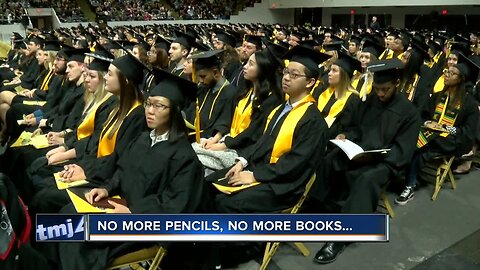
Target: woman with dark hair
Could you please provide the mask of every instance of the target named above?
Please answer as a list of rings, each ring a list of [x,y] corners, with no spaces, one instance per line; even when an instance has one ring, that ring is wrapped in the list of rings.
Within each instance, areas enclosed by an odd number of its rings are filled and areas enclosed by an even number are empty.
[[[450,52],[448,55],[446,62],[446,66],[444,67],[443,71],[439,77],[432,78],[435,82],[432,93],[437,93],[442,91],[446,88],[444,83],[445,79],[445,72],[451,67],[457,64],[458,62],[459,56],[460,54],[469,55],[468,50],[468,45],[464,45],[461,43],[455,43],[451,45]]]
[[[450,67],[445,73],[445,89],[442,91],[431,96],[422,113],[422,120],[425,121],[423,126],[420,131],[417,142],[417,150],[410,165],[406,181],[406,188],[395,201],[397,204],[404,205],[414,198],[414,190],[417,180],[418,171],[421,170],[425,163],[436,156],[447,155],[459,157],[471,151],[475,138],[475,133],[478,121],[478,106],[474,100],[467,92],[466,85],[477,79],[480,67],[475,64],[466,57],[460,54],[459,64]]]
[[[217,143],[205,146],[207,150],[212,150],[216,151],[221,150],[232,149],[240,151],[251,145],[253,145],[263,133],[268,114],[277,106],[285,100],[284,96],[278,84],[276,73],[278,63],[272,59],[272,56],[268,50],[263,50],[252,54],[244,67],[244,77],[246,81],[246,88],[239,97],[236,106],[229,135],[228,134]]]
[[[147,52],[148,62],[149,66],[161,69],[167,69],[169,64],[169,60],[168,51],[165,46],[161,43],[157,43],[151,47],[150,51]],[[149,93],[154,86],[155,86],[154,81],[154,75],[150,73],[146,78],[145,85],[144,83],[143,93]]]
[[[196,90],[195,84],[176,76],[160,70],[156,70],[161,79],[160,83],[153,89],[144,104],[146,121],[151,132],[143,132],[120,154],[115,151],[114,155],[119,155],[118,162],[113,169],[112,176],[100,186],[91,190],[85,194],[83,199],[92,204],[110,196],[119,195],[127,201],[125,206],[108,200],[113,207],[112,213],[165,214],[192,213],[198,211],[201,203],[205,199],[204,190],[203,169],[188,141],[185,124],[180,110],[187,104],[186,99],[194,99]],[[59,252],[61,269],[104,269],[112,258],[130,250],[132,246],[145,246],[150,244],[132,243],[99,244],[93,243],[70,243],[66,245],[60,244]],[[73,210],[71,204],[61,211]],[[82,254],[82,256],[71,256],[71,254]]]

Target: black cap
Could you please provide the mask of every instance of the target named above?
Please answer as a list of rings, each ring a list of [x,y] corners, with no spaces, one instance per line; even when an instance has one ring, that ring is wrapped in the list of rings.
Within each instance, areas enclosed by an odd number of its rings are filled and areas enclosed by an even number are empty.
[[[119,40],[115,42],[117,46],[115,46],[120,48],[118,49],[122,49],[122,47],[130,51],[132,51],[134,46],[137,44],[137,43],[126,40]]]
[[[289,48],[290,47],[283,45],[285,44],[276,44],[270,41],[265,42],[266,47],[265,51],[267,52],[270,59],[274,61],[277,65],[285,67],[284,60],[283,62],[282,57],[288,52]]]
[[[458,62],[455,66],[460,72],[464,77],[466,81],[470,81],[470,82],[474,83],[477,81],[480,69],[480,66],[479,66],[465,55],[460,53]]]
[[[333,63],[340,67],[348,74],[350,78],[352,77],[355,70],[360,71],[361,71],[361,62],[358,60],[344,53],[339,53],[339,58]]]
[[[43,46],[43,44],[44,40],[41,37],[37,36],[30,36],[32,37],[28,38],[28,42],[34,42],[35,44]]]
[[[171,42],[161,36],[157,36],[156,40],[155,41],[155,46],[163,49],[167,52],[168,52],[170,48]]]
[[[14,43],[14,49],[27,49],[26,42],[25,44],[24,40],[15,40]]]
[[[138,86],[142,83],[143,77],[144,76],[143,71],[145,69],[145,65],[140,62],[136,57],[129,53],[121,57],[115,59],[111,64],[119,69],[122,74]]]
[[[450,52],[458,56],[459,54],[470,55],[471,53],[468,43],[460,42],[454,42],[456,43],[452,43],[450,48]]]
[[[384,47],[381,45],[368,38],[366,39],[365,40],[363,44],[362,51],[363,52],[367,52],[373,55],[377,58],[378,58],[380,54],[384,51]]]
[[[315,47],[319,46],[319,43],[317,41],[313,40],[306,40],[304,41],[300,41],[299,44],[301,46],[314,50],[314,46]]]
[[[196,84],[188,80],[182,78],[171,73],[158,68],[154,67],[152,72],[153,72],[157,85],[150,91],[149,96],[160,96],[165,97],[172,101],[176,104],[182,108],[186,107],[188,104],[196,98],[197,86]]]
[[[215,31],[216,36],[218,40],[235,48],[236,44],[236,40],[235,37],[230,34],[226,32],[221,30],[216,30],[218,31]]]
[[[361,37],[356,35],[352,35],[350,39],[350,42],[352,42],[356,44],[358,46],[359,46],[362,40],[362,38]]]
[[[262,38],[261,36],[249,35],[245,35],[244,40],[246,42],[247,42],[251,43],[255,45],[257,50],[261,50],[262,48]]]
[[[342,50],[342,45],[343,47],[344,43],[343,41],[335,41],[337,42],[332,42],[327,44],[323,44],[325,45],[323,46],[325,51],[336,51],[338,52]]]
[[[211,68],[219,68],[221,64],[221,59],[220,61],[219,55],[225,50],[213,50],[209,51],[206,51],[200,52],[190,56],[190,58],[194,60],[194,64],[195,70],[199,70]]]
[[[398,59],[394,59],[371,61],[367,67],[367,71],[374,73],[373,81],[376,83],[396,82],[400,76],[400,71],[403,67],[403,63]]]
[[[43,50],[46,51],[59,51],[60,49],[60,42],[56,40],[51,40],[53,41],[46,41],[44,44]]]
[[[88,69],[100,71],[108,71],[109,66],[113,61],[115,57],[104,47],[100,45],[97,45],[96,48],[95,52],[91,53],[87,53],[84,55],[90,56],[94,58],[92,62],[89,64]]]
[[[429,48],[436,54],[437,53],[441,51],[443,51],[443,45],[442,45],[436,41],[434,41],[430,40],[428,43]]]
[[[297,62],[303,65],[315,75],[317,78],[319,74],[319,65],[330,58],[331,56],[327,55],[316,50],[314,50],[301,46],[295,46],[282,58],[288,59],[292,62]]]
[[[408,33],[403,33],[395,32],[394,35],[395,39],[400,39],[404,48],[406,51],[409,46],[410,42],[410,36],[409,38]]]
[[[83,63],[85,58],[85,53],[88,53],[89,51],[90,50],[86,49],[80,48],[82,49],[69,49],[64,51],[65,54],[67,58],[66,59],[68,62],[73,61],[79,62]]]
[[[171,43],[178,43],[180,44],[188,50],[190,50],[194,44],[195,42],[195,37],[189,35],[177,30],[175,30],[176,39]]]
[[[411,45],[412,50],[413,50],[420,54],[420,56],[422,56],[424,60],[426,60],[430,59],[430,55],[428,53],[429,46],[424,43],[420,43],[414,40],[412,40]]]

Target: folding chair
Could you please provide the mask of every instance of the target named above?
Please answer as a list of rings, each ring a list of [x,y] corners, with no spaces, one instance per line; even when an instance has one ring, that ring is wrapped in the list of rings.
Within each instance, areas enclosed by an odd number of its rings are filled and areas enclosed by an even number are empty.
[[[454,177],[451,168],[451,166],[454,160],[454,156],[449,157],[445,156],[442,156],[435,159],[441,159],[441,162],[437,169],[436,173],[435,184],[435,188],[434,192],[432,196],[432,200],[436,199],[441,189],[443,184],[447,177],[450,182],[451,182],[453,190],[454,189],[456,189],[456,185]]]
[[[113,261],[110,266],[107,267],[107,270],[118,269],[125,267],[130,267],[133,269],[145,269],[138,264],[142,262],[146,262],[150,265],[149,270],[154,270],[158,268],[162,259],[166,253],[166,249],[160,246],[154,246],[152,247],[143,249],[120,256]]]
[[[316,179],[316,174],[313,174],[307,184],[304,192],[296,204],[292,207],[281,211],[282,214],[296,214],[302,206],[312,186]],[[268,242],[266,246],[262,263],[259,269],[261,270],[265,270],[276,252],[279,246],[280,242]],[[303,256],[307,257],[310,255],[310,251],[308,249],[304,244],[299,242],[295,242],[294,244],[297,249],[301,252]]]
[[[390,182],[388,182],[384,187],[381,194],[381,201],[384,203],[381,206],[387,210],[387,212],[392,219],[395,218],[395,214],[388,198],[386,194],[386,191]]]

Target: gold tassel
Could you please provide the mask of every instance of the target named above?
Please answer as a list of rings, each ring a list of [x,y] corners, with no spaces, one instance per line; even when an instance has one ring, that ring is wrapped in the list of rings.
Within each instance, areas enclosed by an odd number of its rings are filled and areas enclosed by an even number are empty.
[[[195,139],[197,143],[200,143],[200,119],[199,112],[198,99],[196,100],[195,113],[195,118],[194,122],[195,130]]]

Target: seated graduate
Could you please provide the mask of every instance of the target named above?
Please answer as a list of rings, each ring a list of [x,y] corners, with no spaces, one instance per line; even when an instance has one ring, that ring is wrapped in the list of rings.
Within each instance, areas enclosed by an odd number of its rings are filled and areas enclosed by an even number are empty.
[[[232,195],[220,194],[215,197],[215,203],[216,211],[222,213],[259,213],[272,212],[290,207],[296,202],[303,191],[306,183],[312,175],[321,157],[324,153],[326,144],[327,126],[321,114],[315,106],[315,102],[310,93],[318,75],[318,65],[324,59],[320,53],[297,45],[287,53],[286,58],[290,60],[289,66],[284,72],[282,84],[283,91],[289,95],[289,100],[272,111],[268,117],[264,132],[255,145],[252,145],[232,168],[218,171],[209,176],[208,180],[213,182],[226,176],[229,186],[238,186],[259,183]]]
[[[440,76],[436,77],[432,77],[435,82],[432,93],[434,94],[442,91],[445,90],[445,74],[448,70],[451,67],[457,64],[459,59],[460,54],[469,55],[470,55],[470,50],[468,46],[468,44],[460,43],[456,42],[458,43],[453,43],[450,48],[450,52],[447,57],[446,64],[446,65],[440,74]]]
[[[34,172],[36,176],[47,177],[60,170],[67,163],[74,163],[78,160],[83,159],[85,155],[97,153],[99,140],[104,124],[113,108],[117,105],[118,98],[105,89],[105,82],[104,77],[113,58],[109,52],[100,50],[100,45],[97,45],[96,50],[93,54],[87,54],[92,56],[93,60],[88,66],[85,71],[86,75],[85,80],[86,94],[84,98],[86,103],[80,123],[77,129],[71,132],[57,133],[49,133],[48,140],[56,142],[61,145],[47,152],[45,156],[34,165],[39,170]]]
[[[188,81],[167,72],[155,69],[155,76],[159,78],[160,82],[150,93],[144,104],[146,121],[152,132],[144,132],[139,135],[120,156],[114,170],[113,176],[98,188],[93,189],[85,195],[87,201],[93,203],[112,195],[119,195],[127,200],[126,206],[109,201],[114,207],[112,213],[159,214],[193,213],[198,210],[204,197],[204,190],[203,169],[187,138],[187,130],[181,112],[187,101],[195,99],[196,85]],[[113,258],[129,250],[128,246],[149,245],[149,243],[115,243],[103,244],[91,243],[69,243],[60,245],[59,251],[61,269],[104,269]]]
[[[359,94],[361,100],[364,101],[366,100],[366,96],[370,94],[372,89],[373,79],[373,74],[367,71],[367,67],[370,62],[374,62],[378,59],[379,55],[383,49],[383,46],[379,44],[372,38],[366,38],[363,43],[363,44],[359,53],[359,59],[362,68],[361,72],[354,72],[352,79],[352,86]]]
[[[65,75],[68,61],[68,57],[65,52],[67,50],[64,46],[56,55],[53,65],[54,74],[48,86],[45,99],[46,103],[42,106],[38,105],[22,104],[25,97],[17,96],[13,98],[10,108],[6,114],[6,119],[7,123],[6,128],[6,135],[12,138],[17,138],[24,129],[26,125],[34,125],[40,122],[44,115],[48,119],[49,111],[55,112],[58,105],[59,105],[64,94],[68,93],[67,89],[70,85]],[[25,114],[25,125],[18,125],[17,120],[21,119]]]
[[[75,164],[71,164],[65,165],[59,174],[66,182],[72,182],[87,179],[91,181],[102,182],[111,177],[112,169],[115,165],[120,155],[137,135],[146,129],[144,111],[142,107],[143,97],[138,86],[141,82],[144,67],[131,53],[114,60],[110,65],[105,80],[105,89],[117,97],[118,101],[109,116],[102,128],[98,141],[98,146],[90,148],[96,150],[84,154],[83,158],[77,159]],[[46,179],[42,179],[42,174],[37,175],[33,172],[32,181],[42,182],[45,187],[38,191],[32,200],[31,207],[35,212],[55,212],[69,202],[68,194],[63,190],[56,189],[55,181],[52,175],[48,176]],[[118,154],[113,155],[114,151]]]
[[[328,77],[328,88],[323,91],[319,97],[317,102],[319,111],[321,112],[328,126],[329,126],[328,139],[333,139],[339,134],[347,130],[354,125],[353,119],[360,101],[358,96],[358,92],[352,88],[351,81],[354,71],[361,71],[361,62],[344,53],[340,53],[338,59],[331,65]]]
[[[399,77],[398,70],[402,65],[399,60],[384,60],[372,64],[377,66],[371,69],[374,75],[373,89],[375,93],[367,97],[366,102],[362,103],[357,116],[358,128],[337,136],[337,140],[347,139],[356,143],[366,150],[379,149],[391,149],[383,158],[374,158],[350,161],[342,151],[337,151],[337,155],[332,157],[333,162],[332,174],[324,180],[335,179],[326,186],[336,184],[343,185],[342,190],[347,192],[345,204],[341,208],[341,213],[372,213],[376,210],[382,187],[391,177],[400,175],[410,161],[415,149],[415,143],[420,124],[420,118],[415,106],[408,101],[405,96],[398,92]],[[343,242],[328,242],[315,254],[314,261],[321,264],[332,263],[347,245]]]
[[[444,82],[445,86],[444,90],[433,95],[432,96],[422,112],[422,120],[426,121],[418,136],[417,148],[408,172],[405,189],[395,201],[397,204],[404,205],[414,198],[414,189],[416,185],[418,172],[424,165],[429,160],[437,156],[447,155],[459,157],[471,151],[475,138],[475,132],[477,128],[479,114],[477,102],[467,93],[466,84],[477,80],[480,67],[462,54],[459,54],[460,58],[459,63],[451,67],[447,70]]]
[[[199,120],[200,133],[201,138],[207,139],[202,142],[202,146],[209,144],[217,143],[223,136],[227,134],[230,128],[234,106],[234,101],[236,90],[221,73],[221,62],[219,55],[223,50],[212,50],[214,51],[201,52],[190,56],[193,60],[193,71],[195,74],[195,80],[199,85],[199,90],[197,95],[198,103],[198,109],[199,119],[196,116],[196,102],[192,103],[186,115],[186,120],[193,124]]]
[[[236,103],[235,109],[230,130],[228,134],[217,143],[211,141],[205,145],[205,149],[216,151],[228,149],[233,149],[239,151],[255,143],[262,134],[269,113],[285,100],[279,85],[277,85],[276,72],[278,64],[268,50],[256,51],[250,58],[245,65],[243,74],[246,82],[246,87]]]

